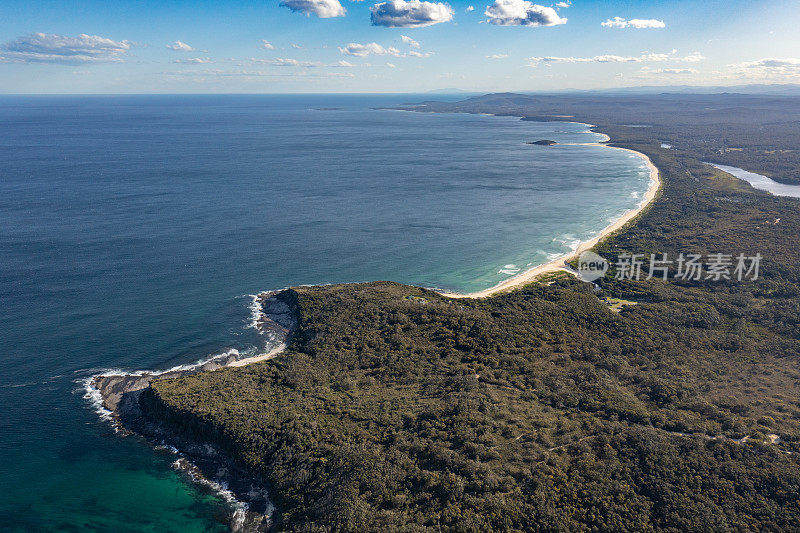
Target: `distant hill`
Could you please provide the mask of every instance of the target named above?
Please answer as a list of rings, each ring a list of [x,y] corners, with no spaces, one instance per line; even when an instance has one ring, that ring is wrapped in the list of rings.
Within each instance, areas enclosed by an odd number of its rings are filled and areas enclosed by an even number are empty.
[[[688,85],[627,87],[603,89],[582,89],[574,88],[552,91],[521,91],[517,94],[534,95],[566,95],[571,94],[588,95],[592,94],[603,95],[646,95],[669,94],[743,94],[789,96],[800,96],[800,84],[745,84],[743,85],[721,86],[696,86]],[[485,94],[480,91],[471,91],[455,88],[444,88],[425,92],[424,94],[439,95],[474,95]]]
[[[566,94],[535,94],[497,93],[463,98],[459,101],[443,98],[413,104],[403,108],[414,111],[484,113],[521,117],[525,120],[542,121],[568,120],[595,124],[614,139],[636,137],[637,129],[639,137],[655,138],[703,161],[728,165],[759,173],[785,184],[800,184],[800,151],[796,142],[800,135],[800,86],[742,86],[739,88],[774,87],[771,94],[737,93],[734,87],[725,87],[726,93],[690,93],[698,88],[684,88],[683,92],[639,93],[620,94],[593,92]],[[789,87],[796,89],[798,94],[789,94]],[[768,146],[762,137],[768,131]],[[715,88],[702,88],[709,92]]]
[[[609,95],[652,94],[754,94],[772,95],[800,96],[800,84],[749,84],[745,85],[723,86],[691,86],[687,85],[673,86],[649,86],[603,89],[586,90],[578,89],[568,89],[560,91],[525,91],[524,94],[601,94]]]
[[[438,89],[428,91],[424,94],[479,94],[478,92],[472,91],[466,91],[461,89],[455,88],[444,88]]]

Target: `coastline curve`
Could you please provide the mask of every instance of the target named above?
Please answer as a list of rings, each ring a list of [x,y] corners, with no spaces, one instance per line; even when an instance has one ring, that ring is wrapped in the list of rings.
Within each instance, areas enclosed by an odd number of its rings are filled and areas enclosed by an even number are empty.
[[[608,135],[601,133],[606,139],[598,142],[588,143],[574,143],[580,146],[601,146],[631,153],[643,159],[650,172],[650,184],[638,206],[626,212],[591,239],[578,244],[575,249],[548,262],[531,268],[484,290],[464,294],[444,291],[437,291],[441,295],[452,298],[467,298],[478,299],[513,290],[531,282],[541,275],[554,272],[562,272],[574,274],[573,270],[567,267],[567,263],[578,257],[582,253],[592,248],[604,239],[622,228],[646,209],[656,198],[662,186],[659,170],[647,155],[632,149],[604,144],[611,140]],[[595,126],[591,124],[572,122],[586,125],[590,128]]]

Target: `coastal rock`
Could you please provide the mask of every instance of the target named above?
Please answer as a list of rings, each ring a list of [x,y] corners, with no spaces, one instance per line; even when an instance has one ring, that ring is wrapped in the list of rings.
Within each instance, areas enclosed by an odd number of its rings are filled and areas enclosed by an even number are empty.
[[[106,375],[98,375],[93,378],[92,384],[100,392],[104,407],[116,415],[125,414],[120,411],[128,408],[137,410],[136,402],[124,402],[125,397],[137,393],[147,388],[153,379],[172,378],[187,374],[206,371],[213,371],[230,365],[240,360],[238,351],[232,350],[226,353],[197,364],[181,367],[163,372],[135,372],[126,374],[118,373]],[[291,290],[263,292],[256,297],[261,308],[256,323],[256,329],[265,338],[265,351],[270,351],[275,347],[288,345],[297,323],[297,294]]]
[[[272,507],[262,481],[242,471],[234,461],[207,443],[196,442],[175,431],[151,415],[153,410],[148,393],[152,380],[174,378],[194,373],[215,371],[228,366],[240,366],[245,359],[240,359],[238,351],[232,350],[206,361],[161,372],[147,372],[117,373],[95,376],[90,384],[100,395],[104,407],[111,412],[116,425],[122,433],[143,435],[154,446],[166,445],[180,455],[174,466],[200,485],[205,485],[231,499],[236,505],[228,518],[231,532],[267,532],[271,526]],[[264,355],[252,357],[254,361],[271,357],[288,345],[297,326],[299,317],[296,291],[288,290],[259,293],[256,297],[258,308],[255,327],[264,339]],[[213,479],[206,473],[213,473]]]
[[[550,146],[558,144],[556,141],[548,140],[539,140],[535,141],[529,141],[525,143],[531,145],[546,146]]]

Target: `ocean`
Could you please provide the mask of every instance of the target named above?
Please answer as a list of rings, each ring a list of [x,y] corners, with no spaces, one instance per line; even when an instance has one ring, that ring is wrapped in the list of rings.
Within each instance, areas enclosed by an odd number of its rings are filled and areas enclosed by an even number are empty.
[[[388,280],[463,292],[485,289],[519,272],[568,251],[638,204],[650,181],[642,159],[620,150],[582,145],[602,138],[581,124],[524,122],[512,117],[417,113],[374,109],[433,98],[429,95],[224,96],[0,96],[0,403],[0,474],[5,484],[0,509],[3,527],[16,531],[224,531],[229,505],[218,493],[193,483],[171,466],[176,457],[166,450],[153,450],[135,437],[119,437],[85,396],[85,379],[104,370],[166,369],[230,350],[257,353],[260,347],[250,324],[250,294],[293,285]],[[550,148],[525,144],[542,138],[561,143]]]

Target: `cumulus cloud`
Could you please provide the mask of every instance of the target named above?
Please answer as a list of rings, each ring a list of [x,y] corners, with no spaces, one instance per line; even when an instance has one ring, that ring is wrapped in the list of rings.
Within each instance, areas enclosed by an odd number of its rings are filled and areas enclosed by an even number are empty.
[[[470,5],[465,9],[465,12],[471,12],[475,10],[474,6]]]
[[[617,28],[651,29],[665,28],[666,26],[663,21],[655,19],[633,19],[627,20],[621,17],[614,17],[613,19],[609,19],[601,23],[602,27]]]
[[[734,66],[751,69],[765,69],[796,70],[800,70],[800,59],[794,58],[779,59],[775,58],[765,58],[760,60],[742,63]]]
[[[118,62],[123,60],[121,56],[127,53],[132,45],[127,41],[115,41],[104,37],[82,34],[72,37],[55,34],[35,33],[0,45],[0,61],[13,62],[30,62],[72,64],[106,62]]]
[[[764,58],[758,60],[729,65],[729,71],[739,79],[767,79],[796,82],[800,76],[800,58]]]
[[[359,57],[366,57],[370,55],[385,55],[400,56],[400,51],[394,47],[386,48],[374,42],[363,44],[355,43],[350,43],[343,47],[339,47],[339,51],[343,54]]]
[[[350,43],[338,49],[343,54],[363,58],[371,55],[382,56],[407,57],[426,58],[432,56],[433,52],[424,52],[417,50],[411,50],[405,53],[394,47],[384,47],[374,42],[364,44]]]
[[[402,35],[401,38],[402,42],[414,48],[420,48],[420,43],[409,37],[405,35]]]
[[[677,56],[677,50],[673,50],[668,53],[645,53],[638,56],[600,55],[589,57],[565,57],[553,56],[535,57],[527,58],[531,66],[537,66],[542,63],[546,64],[565,63],[640,63],[672,61],[681,62],[698,62],[705,58],[696,52],[688,56],[682,57]]]
[[[262,38],[260,47],[264,49],[271,50],[275,48],[269,41],[265,40],[264,41]]]
[[[485,14],[488,22],[495,25],[512,26],[529,26],[533,27],[544,26],[554,26],[567,23],[567,19],[559,16],[554,8],[543,6],[524,0],[497,0],[485,9]]]
[[[188,52],[196,50],[191,46],[179,40],[166,47],[170,49],[175,51]]]
[[[571,1],[567,0],[568,1],[562,1],[557,3],[556,6],[558,8],[567,8],[571,6]]]
[[[495,60],[498,59],[504,59],[509,57],[509,55],[507,54],[494,54],[492,55],[487,55],[486,58]]]
[[[338,0],[282,0],[280,5],[288,8],[295,12],[300,12],[308,16],[313,14],[320,18],[329,18],[345,16],[346,10]]]
[[[391,27],[404,27],[408,28],[423,27],[445,22],[452,20],[454,12],[450,6],[444,3],[415,0],[390,0],[386,2],[376,3],[371,9],[371,20],[373,25]]]
[[[533,57],[528,59],[532,67],[541,63],[549,64],[560,63],[611,63],[634,62],[639,62],[642,60],[637,57],[629,57],[613,55],[597,55],[599,56],[587,57],[563,57],[555,56]]]

